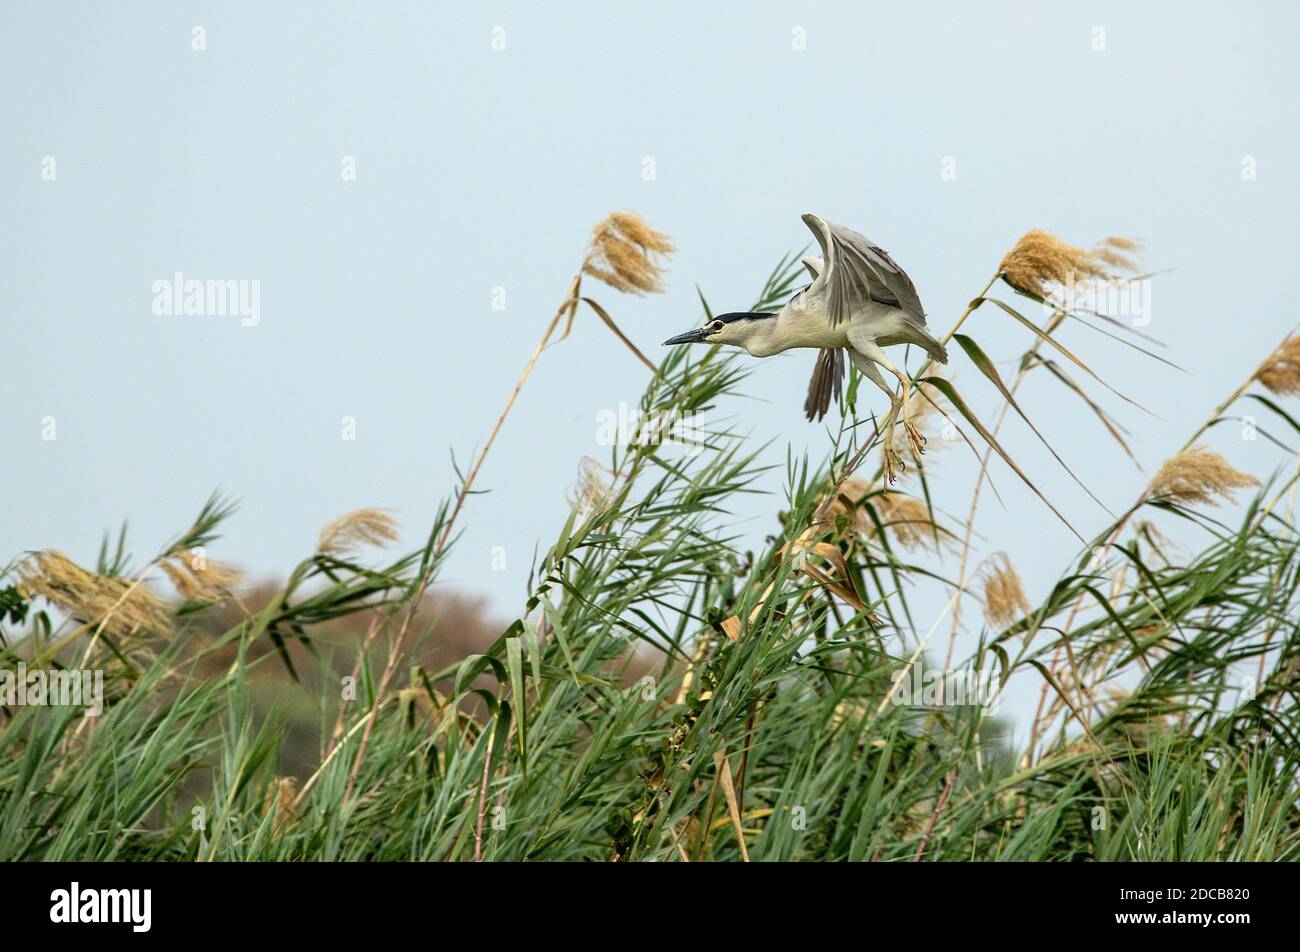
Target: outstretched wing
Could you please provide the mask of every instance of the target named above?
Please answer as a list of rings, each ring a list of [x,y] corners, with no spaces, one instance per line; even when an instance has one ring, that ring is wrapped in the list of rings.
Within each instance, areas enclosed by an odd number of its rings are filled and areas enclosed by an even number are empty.
[[[827,290],[827,313],[832,327],[846,320],[854,310],[869,302],[877,302],[901,309],[909,322],[926,327],[925,313],[914,285],[908,276],[884,250],[858,233],[809,213],[801,216],[821,245],[825,265],[817,281],[823,282]]]
[[[840,396],[844,371],[844,350],[840,348],[821,349],[810,384],[804,409],[806,417],[809,421],[817,421],[824,417],[829,409],[832,399],[838,400]]]

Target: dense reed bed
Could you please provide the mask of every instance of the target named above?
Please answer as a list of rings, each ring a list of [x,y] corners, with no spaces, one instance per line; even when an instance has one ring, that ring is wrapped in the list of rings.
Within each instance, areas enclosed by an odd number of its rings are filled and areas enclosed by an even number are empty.
[[[1297,669],[1300,665],[1294,446],[1300,429],[1286,404],[1300,392],[1300,343],[1284,339],[1169,460],[1145,459],[1115,418],[1130,402],[1073,352],[1068,332],[1085,323],[1141,350],[1147,343],[1108,315],[1083,313],[1056,291],[1064,283],[1138,281],[1135,244],[1112,238],[1086,250],[1033,230],[1002,258],[969,306],[943,333],[958,373],[916,365],[914,392],[934,450],[919,461],[900,443],[909,478],[890,488],[878,463],[885,426],[852,381],[822,457],[788,456],[765,547],[752,553],[729,511],[773,458],[713,411],[745,390],[747,363],[719,351],[672,349],[657,367],[636,350],[583,278],[622,293],[657,293],[671,242],[629,212],[603,221],[484,446],[412,551],[386,556],[398,534],[392,513],[379,507],[339,516],[277,591],[255,601],[216,553],[230,502],[213,497],[188,529],[143,564],[129,559],[123,539],[105,545],[91,568],[58,551],[20,554],[0,578],[4,669],[99,670],[105,679],[103,711],[9,701],[0,715],[0,857],[7,859],[202,860],[1283,860],[1297,856]],[[471,655],[431,664],[426,647],[439,634],[428,596],[464,519],[473,519],[475,475],[545,350],[571,333],[600,333],[577,316],[591,315],[653,370],[639,409],[659,428],[584,466],[584,481],[532,571],[529,597],[495,639]],[[1075,546],[1043,557],[1060,568],[1057,583],[1031,599],[1011,561],[977,527],[993,457],[1034,491],[1034,518],[1057,518],[1054,503],[1003,442],[1004,422],[1017,416],[1065,469],[1071,443],[1017,397],[1027,377],[1046,377],[1095,416],[1117,454],[1149,464],[1130,508],[1072,528]],[[1209,439],[1246,404],[1278,451],[1278,475],[1242,473]],[[307,768],[290,771],[283,753],[284,711],[254,705],[256,684],[273,671],[286,707],[306,701],[320,740]],[[977,341],[984,321],[1010,322],[1024,333],[1025,352],[1006,377]],[[1014,681],[1040,692],[1033,720],[1014,743],[992,701]],[[757,294],[755,310],[780,304],[795,288],[797,255],[779,263]],[[937,461],[940,436],[981,461],[975,481],[957,486]],[[357,622],[354,639],[323,650],[319,633],[344,618]],[[686,440],[659,440],[674,421],[691,421]]]

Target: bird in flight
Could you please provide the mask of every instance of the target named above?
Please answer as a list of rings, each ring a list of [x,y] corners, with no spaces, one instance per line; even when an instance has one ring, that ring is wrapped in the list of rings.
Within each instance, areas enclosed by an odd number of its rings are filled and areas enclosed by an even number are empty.
[[[768,357],[793,348],[820,349],[804,408],[809,421],[820,420],[841,393],[845,353],[855,368],[888,395],[891,402],[890,426],[882,447],[886,479],[892,483],[904,464],[893,443],[893,429],[901,420],[909,446],[917,459],[924,451],[925,440],[911,421],[910,379],[892,362],[881,348],[901,344],[916,344],[940,364],[947,364],[946,348],[929,333],[922,304],[911,280],[886,251],[857,232],[809,213],[801,216],[820,244],[822,258],[808,256],[801,259],[813,280],[777,312],[741,312],[716,315],[706,325],[665,341],[665,346],[692,343],[722,344],[742,347],[753,357]],[[881,375],[880,368],[900,380],[900,392],[897,396]]]

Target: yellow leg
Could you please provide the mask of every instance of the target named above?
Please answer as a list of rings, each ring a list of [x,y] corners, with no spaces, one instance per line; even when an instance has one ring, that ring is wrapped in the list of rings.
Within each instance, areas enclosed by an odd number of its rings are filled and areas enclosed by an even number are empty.
[[[899,421],[900,409],[900,399],[886,383],[872,360],[850,348],[849,353],[851,361],[860,372],[879,387],[890,399],[891,406],[889,418],[890,422],[882,441],[882,461],[886,485],[892,485],[905,467],[901,456],[894,447],[894,428]]]
[[[918,460],[925,450],[926,440],[911,421],[911,383],[907,375],[894,366],[878,345],[872,342],[866,347],[858,346],[870,358],[896,377],[900,381],[901,393],[901,414],[905,435],[914,458]]]

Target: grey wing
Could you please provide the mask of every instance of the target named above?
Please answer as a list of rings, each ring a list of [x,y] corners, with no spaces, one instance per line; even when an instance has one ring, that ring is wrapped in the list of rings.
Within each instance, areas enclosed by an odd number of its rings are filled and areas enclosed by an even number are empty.
[[[804,408],[806,417],[810,421],[817,421],[824,417],[829,409],[832,398],[836,400],[840,397],[844,372],[844,350],[840,348],[821,349],[810,384]]]
[[[832,327],[847,319],[854,310],[870,302],[876,302],[902,309],[909,321],[922,327],[926,326],[925,313],[918,294],[910,278],[884,250],[858,233],[809,213],[801,216],[821,245],[825,264],[820,279],[827,285],[827,312]]]

